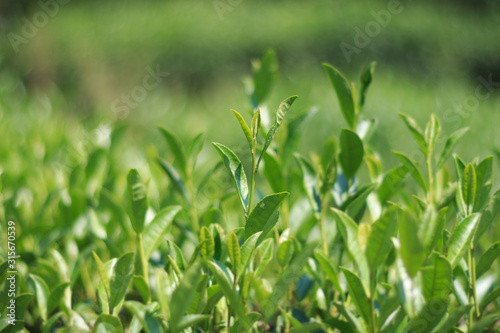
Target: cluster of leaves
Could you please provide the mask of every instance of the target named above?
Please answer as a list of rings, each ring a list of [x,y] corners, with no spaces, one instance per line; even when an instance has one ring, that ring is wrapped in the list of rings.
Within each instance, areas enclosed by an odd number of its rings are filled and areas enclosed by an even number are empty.
[[[232,110],[248,145],[249,162],[221,143],[212,143],[221,160],[211,169],[196,167],[205,140],[203,134],[196,135],[187,148],[171,130],[159,127],[169,152],[167,159],[152,150],[145,181],[137,169],[130,170],[127,177],[116,177],[110,156],[115,146],[115,135],[109,146],[96,148],[84,162],[55,175],[45,174],[44,199],[27,202],[22,193],[12,190],[19,179],[3,176],[2,216],[18,221],[17,325],[9,325],[6,316],[8,297],[1,296],[0,331],[61,332],[293,332],[481,332],[492,329],[500,319],[500,278],[494,272],[500,252],[500,243],[485,237],[500,213],[500,191],[491,194],[493,161],[491,157],[466,163],[456,156],[451,171],[447,163],[454,147],[467,130],[460,130],[443,139],[438,118],[433,114],[424,131],[412,117],[400,115],[419,148],[411,153],[393,152],[400,164],[386,172],[378,154],[369,144],[377,121],[365,118],[364,107],[376,64],[370,64],[362,74],[359,86],[347,80],[341,72],[328,64],[323,65],[334,89],[347,127],[336,137],[326,140],[321,152],[304,157],[297,153],[301,135],[314,109],[284,121],[297,96],[286,98],[278,107],[272,123],[265,124],[263,115],[277,71],[275,54],[269,51],[254,67],[249,112],[250,126],[239,112]],[[6,252],[1,252],[2,296],[8,292]],[[410,156],[423,156],[424,165],[418,165]]]

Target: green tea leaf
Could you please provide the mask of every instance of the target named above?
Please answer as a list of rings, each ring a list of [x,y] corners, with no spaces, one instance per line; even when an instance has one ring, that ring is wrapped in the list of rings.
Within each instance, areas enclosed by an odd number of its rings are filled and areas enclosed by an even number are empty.
[[[431,118],[426,127],[425,132],[425,139],[427,146],[427,150],[429,154],[431,154],[433,150],[440,132],[441,127],[438,119],[436,115],[432,113]]]
[[[480,312],[483,313],[487,306],[500,297],[500,287],[497,288],[487,294],[481,301],[479,307]]]
[[[435,329],[433,332],[450,332],[453,328],[454,326],[458,325],[459,322],[465,314],[469,312],[469,311],[472,306],[468,305],[469,306],[460,306],[456,308],[453,312],[449,313],[448,318],[440,323]]]
[[[145,305],[140,303],[136,301],[125,301],[125,306],[140,322],[143,328],[146,333],[158,333],[163,332],[162,325],[158,317],[154,316],[153,313],[154,309],[157,305],[153,303]],[[171,332],[175,332],[173,328]]]
[[[233,272],[238,266],[238,265],[241,261],[241,253],[238,238],[234,232],[231,232],[229,236],[228,243],[228,250],[231,262],[233,266]]]
[[[148,259],[151,257],[152,252],[156,250],[158,247],[164,240],[168,232],[170,226],[174,218],[182,208],[181,206],[170,206],[161,210],[155,217],[147,226],[144,231],[143,238],[143,245],[145,257]]]
[[[133,283],[136,289],[137,290],[138,290],[141,297],[144,302],[147,303],[150,301],[151,296],[151,292],[148,283],[144,277],[145,276],[139,275],[135,275],[137,276],[133,276]]]
[[[246,269],[249,263],[254,250],[256,247],[257,241],[260,237],[262,233],[263,232],[257,232],[251,236],[247,239],[246,240],[241,247],[241,260],[239,265],[238,268],[237,280],[243,273]]]
[[[474,243],[475,245],[482,236],[489,228],[492,224],[497,218],[500,213],[500,190],[497,190],[492,196],[482,211],[482,216],[477,228],[474,238]]]
[[[99,315],[99,316],[95,322],[93,332],[99,332],[99,327],[101,324],[105,331],[105,332],[122,333],[123,331],[123,327],[120,319],[116,316],[104,314]]]
[[[42,319],[45,321],[47,320],[48,308],[48,301],[50,296],[50,292],[49,288],[44,280],[40,277],[33,274],[28,275],[35,285],[36,299],[38,307],[38,310]]]
[[[224,164],[231,175],[236,189],[239,194],[240,199],[244,209],[246,212],[249,208],[248,207],[249,193],[247,179],[243,166],[237,155],[233,152],[227,147],[221,144],[213,143],[214,146],[223,160]]]
[[[473,211],[480,211],[483,207],[487,201],[489,197],[493,183],[493,156],[489,156],[484,159],[475,167],[476,179],[476,188],[474,208]]]
[[[65,282],[56,286],[52,291],[48,299],[47,306],[47,314],[51,313],[58,307],[62,300],[64,296],[66,289],[70,286],[70,282]]]
[[[209,229],[205,226],[203,226],[200,232],[200,234],[199,238],[200,242],[204,242],[202,246],[201,247],[201,253],[204,259],[209,259],[213,258],[215,251],[215,243],[214,238],[212,234]]]
[[[453,149],[457,143],[461,138],[469,129],[468,127],[466,128],[460,129],[452,133],[448,138],[446,142],[442,152],[436,165],[436,170],[439,170],[444,164],[448,158],[451,154]]]
[[[231,110],[237,119],[244,134],[246,138],[250,148],[251,150],[253,147],[253,141],[252,134],[250,129],[241,115],[241,114],[234,110]]]
[[[409,170],[404,165],[400,165],[390,170],[384,175],[380,184],[377,190],[377,193],[380,203],[384,203],[397,193],[395,190],[407,174]]]
[[[476,213],[471,215],[467,217],[459,223],[458,227],[454,231],[448,243],[448,253],[447,258],[450,262],[453,269],[457,265],[462,257],[466,251],[470,247],[474,234],[475,230],[479,222],[481,215]]]
[[[260,155],[256,165],[257,170],[263,157],[267,150],[271,144],[272,140],[278,129],[282,123],[287,113],[298,96],[294,95],[281,102],[276,114],[276,118],[274,123],[266,135],[266,139]]]
[[[179,138],[171,131],[163,127],[158,126],[158,128],[164,137],[172,152],[175,158],[175,161],[185,177],[187,174],[187,157],[185,149]]]
[[[427,333],[432,331],[440,322],[447,312],[448,304],[449,300],[445,297],[441,298],[433,299],[426,303],[422,310],[418,314],[409,324],[408,326],[411,327],[412,331],[416,333]]]
[[[103,263],[95,252],[96,251],[92,251],[92,254],[95,262],[97,266],[100,277],[102,283],[108,300],[109,300],[111,296],[110,287],[110,281],[105,267]]]
[[[196,325],[200,323],[209,319],[210,317],[209,315],[197,314],[190,314],[184,316],[177,325],[178,332],[188,328]]]
[[[249,324],[247,320],[245,308],[232,286],[232,283],[228,279],[226,275],[220,267],[216,264],[210,261],[207,261],[207,266],[210,270],[214,276],[217,282],[221,287],[223,291],[225,296],[236,315],[242,322],[244,328],[247,329],[249,328]]]
[[[146,214],[148,207],[148,201],[146,187],[136,169],[131,169],[128,175],[127,180],[127,188],[129,196],[131,211],[130,217],[134,231],[137,233],[142,233],[144,226]]]
[[[370,322],[371,314],[371,308],[368,299],[368,297],[365,292],[361,281],[359,277],[355,274],[346,268],[340,267],[346,279],[349,292],[350,296],[354,303],[358,312],[367,324]]]
[[[359,101],[359,105],[361,109],[364,105],[365,101],[367,92],[372,80],[374,71],[375,70],[376,62],[371,62],[363,72],[363,73],[361,77],[361,87]]]
[[[417,142],[425,156],[428,156],[428,148],[423,131],[420,128],[417,122],[411,117],[402,113],[399,113],[399,115],[402,119],[405,124],[410,131],[414,138],[416,142]]]
[[[338,209],[332,208],[337,225],[337,227],[347,247],[348,252],[354,260],[354,262],[357,266],[359,274],[364,286],[366,293],[370,294],[369,272],[370,272],[367,259],[358,241],[358,228],[356,223],[346,214]]]
[[[186,270],[180,283],[173,293],[170,304],[175,305],[170,307],[171,316],[170,317],[170,327],[173,332],[179,332],[180,330],[178,326],[181,320],[189,308],[194,299],[196,292],[196,288],[198,284],[200,273],[200,268],[198,264],[194,264]]]
[[[450,264],[446,258],[434,252],[430,259],[431,268],[422,270],[423,284],[423,294],[427,301],[434,299],[446,298],[452,290],[452,269]]]
[[[474,166],[470,162],[466,167],[463,174],[461,181],[461,192],[466,211],[464,213],[469,216],[473,210],[473,206],[475,202],[476,188],[476,175]]]
[[[272,260],[274,247],[273,239],[267,239],[258,247],[261,251],[261,258],[260,263],[255,272],[255,276],[260,276],[264,271],[265,270],[268,263]]]
[[[368,242],[365,253],[371,272],[373,272],[384,262],[386,257],[392,248],[393,246],[391,240],[395,233],[397,225],[394,214],[394,209],[389,209],[381,218],[372,224],[371,232],[369,236]]]
[[[422,241],[423,247],[427,256],[433,250],[438,240],[441,236],[443,230],[446,223],[446,215],[448,207],[441,209],[437,214],[433,205],[428,205],[424,214],[421,219],[422,220],[419,226],[418,236]]]
[[[348,179],[352,179],[356,173],[360,166],[363,160],[364,152],[363,144],[361,140],[356,133],[350,130],[346,129],[342,129],[340,137],[340,145],[339,162],[342,168],[344,176]]]
[[[294,250],[293,244],[292,240],[289,239],[284,241],[278,246],[278,261],[281,267],[286,267],[292,258]]]
[[[133,276],[134,268],[134,253],[130,252],[120,257],[116,263],[113,272],[110,282],[110,293],[111,295],[109,305],[110,309],[114,309],[118,305],[124,300],[127,289],[128,289],[129,283]],[[116,314],[114,310],[113,310],[113,314]]]
[[[395,151],[393,151],[393,155],[394,153],[398,159],[408,170],[412,176],[417,182],[424,191],[426,194],[427,192],[427,186],[421,173],[419,169],[413,161],[406,155],[402,153]]]
[[[245,227],[245,238],[246,240],[252,235],[258,232],[263,231],[257,243],[258,246],[265,238],[267,234],[274,226],[278,220],[278,212],[281,202],[290,194],[287,192],[280,192],[265,197],[257,204],[248,217]]]
[[[426,256],[422,242],[417,236],[418,234],[418,227],[414,218],[406,211],[400,211],[398,220],[399,234],[401,245],[400,254],[407,272],[410,278],[414,278],[425,260]]]
[[[340,285],[338,275],[338,273],[331,259],[327,257],[324,253],[319,251],[315,251],[314,255],[315,259],[316,259],[328,278],[329,278],[333,285],[340,294],[343,300],[344,299],[345,301],[345,296],[343,290]]]
[[[482,275],[488,271],[495,260],[499,257],[500,257],[500,242],[497,242],[494,244],[486,250],[479,260],[476,266],[476,278],[479,279]]]
[[[328,64],[324,63],[323,62],[323,66],[332,84],[337,96],[341,111],[343,116],[350,128],[354,128],[357,114],[354,96],[352,89],[352,85],[339,70]]]

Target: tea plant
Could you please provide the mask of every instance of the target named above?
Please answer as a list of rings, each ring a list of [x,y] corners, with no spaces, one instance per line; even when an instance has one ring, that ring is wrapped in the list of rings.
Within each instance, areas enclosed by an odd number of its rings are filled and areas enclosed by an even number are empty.
[[[1,296],[0,332],[287,332],[469,332],[498,331],[500,280],[497,273],[500,244],[493,236],[500,211],[500,191],[493,192],[493,157],[465,162],[451,151],[468,129],[444,136],[438,117],[433,114],[423,130],[411,116],[399,114],[416,143],[417,151],[393,152],[399,164],[388,171],[370,142],[377,123],[369,117],[366,106],[376,64],[370,64],[362,73],[359,86],[349,81],[337,68],[323,64],[347,126],[337,136],[325,139],[322,149],[305,157],[298,153],[299,141],[315,111],[295,112],[297,96],[287,97],[271,115],[269,127],[264,124],[262,115],[269,109],[267,103],[277,72],[274,52],[268,52],[254,66],[248,113],[231,110],[248,148],[249,162],[227,145],[213,142],[211,153],[221,160],[210,167],[196,164],[206,138],[198,133],[187,146],[169,128],[158,128],[168,150],[149,150],[147,167],[130,170],[127,176],[115,172],[117,160],[113,156],[119,141],[120,128],[116,129],[108,146],[94,147],[87,157],[67,169],[52,169],[52,164],[45,162],[33,173],[20,174],[8,162],[2,176],[2,217],[17,222],[17,262],[16,325],[9,325],[7,297]],[[9,284],[5,282],[9,270],[6,249],[2,246],[1,259],[2,295],[7,295]],[[19,156],[2,151],[2,158],[37,159],[28,154]],[[423,166],[409,157],[423,155]]]

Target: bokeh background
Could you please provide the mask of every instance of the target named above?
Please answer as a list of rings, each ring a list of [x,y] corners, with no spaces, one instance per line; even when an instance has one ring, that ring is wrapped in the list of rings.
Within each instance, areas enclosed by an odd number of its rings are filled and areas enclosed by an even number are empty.
[[[290,116],[317,106],[318,111],[305,129],[300,149],[306,155],[345,125],[332,88],[321,66],[321,62],[328,62],[345,72],[350,79],[357,82],[362,69],[373,60],[378,63],[364,112],[366,118],[377,117],[380,123],[371,143],[386,157],[387,167],[397,163],[389,151],[397,150],[409,153],[416,148],[398,116],[398,112],[407,113],[423,123],[433,111],[439,115],[445,134],[469,125],[470,131],[456,149],[466,162],[477,156],[484,157],[500,149],[500,134],[497,129],[500,117],[500,2],[493,0],[398,1],[372,0],[261,1],[255,0],[139,1],[18,0],[0,2],[0,116],[2,169],[21,173],[26,171],[25,164],[33,165],[67,159],[71,151],[77,151],[70,159],[84,162],[96,142],[88,137],[101,132],[104,141],[109,126],[121,134],[121,146],[115,150],[118,160],[117,169],[126,170],[145,162],[148,149],[164,145],[156,128],[157,124],[172,129],[185,141],[200,131],[207,134],[206,160],[217,159],[217,154],[207,145],[212,141],[223,142],[234,148],[244,140],[230,110],[244,111],[250,108],[245,83],[252,73],[251,61],[259,58],[269,49],[275,49],[279,62],[279,74],[267,105],[272,112],[283,99],[293,94],[300,95]],[[158,86],[150,90],[123,113],[115,112],[122,94],[130,94],[153,69],[167,73]],[[341,45],[357,47],[356,51],[346,58]],[[490,82],[489,89],[479,88],[483,98],[479,99],[476,94],[483,79]],[[372,35],[360,40],[360,32]],[[383,24],[375,23],[378,16],[385,20]]]

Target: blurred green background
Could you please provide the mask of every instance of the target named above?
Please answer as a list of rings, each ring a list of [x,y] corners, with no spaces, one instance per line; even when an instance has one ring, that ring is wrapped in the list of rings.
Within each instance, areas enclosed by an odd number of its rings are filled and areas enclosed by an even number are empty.
[[[160,135],[154,128],[159,124],[171,129],[186,141],[199,132],[207,132],[207,142],[218,141],[236,148],[244,139],[229,109],[245,112],[249,104],[244,82],[252,74],[251,61],[259,58],[269,49],[275,50],[279,60],[279,75],[267,105],[272,112],[284,98],[293,94],[300,95],[289,116],[317,107],[318,111],[305,130],[300,151],[316,150],[329,137],[345,126],[332,88],[321,66],[321,62],[328,62],[345,72],[351,80],[357,81],[362,70],[370,61],[377,61],[377,67],[364,112],[366,118],[379,118],[379,126],[372,140],[374,145],[388,161],[385,169],[396,162],[389,152],[394,149],[411,154],[416,148],[398,116],[398,112],[407,113],[423,123],[433,111],[439,115],[445,134],[469,125],[470,132],[456,150],[467,161],[477,156],[485,157],[500,147],[500,134],[496,128],[500,118],[500,7],[499,1],[365,1],[290,1],[211,0],[183,1],[136,1],[22,0],[0,2],[0,53],[1,143],[2,169],[23,172],[23,164],[65,160],[70,153],[61,147],[61,142],[78,151],[74,158],[84,160],[90,151],[87,136],[101,133],[106,138],[104,123],[116,128],[124,125],[122,145],[117,149],[118,169],[125,170],[143,164],[149,147],[162,145]],[[151,69],[169,73],[159,84],[124,113],[116,113],[116,100],[141,85]],[[345,57],[341,45],[358,47],[350,57]],[[207,146],[206,159],[215,161],[216,153]],[[475,96],[483,79],[490,82],[489,87],[479,88],[482,98]],[[21,152],[13,159],[12,150]],[[360,31],[367,35],[360,41]]]

